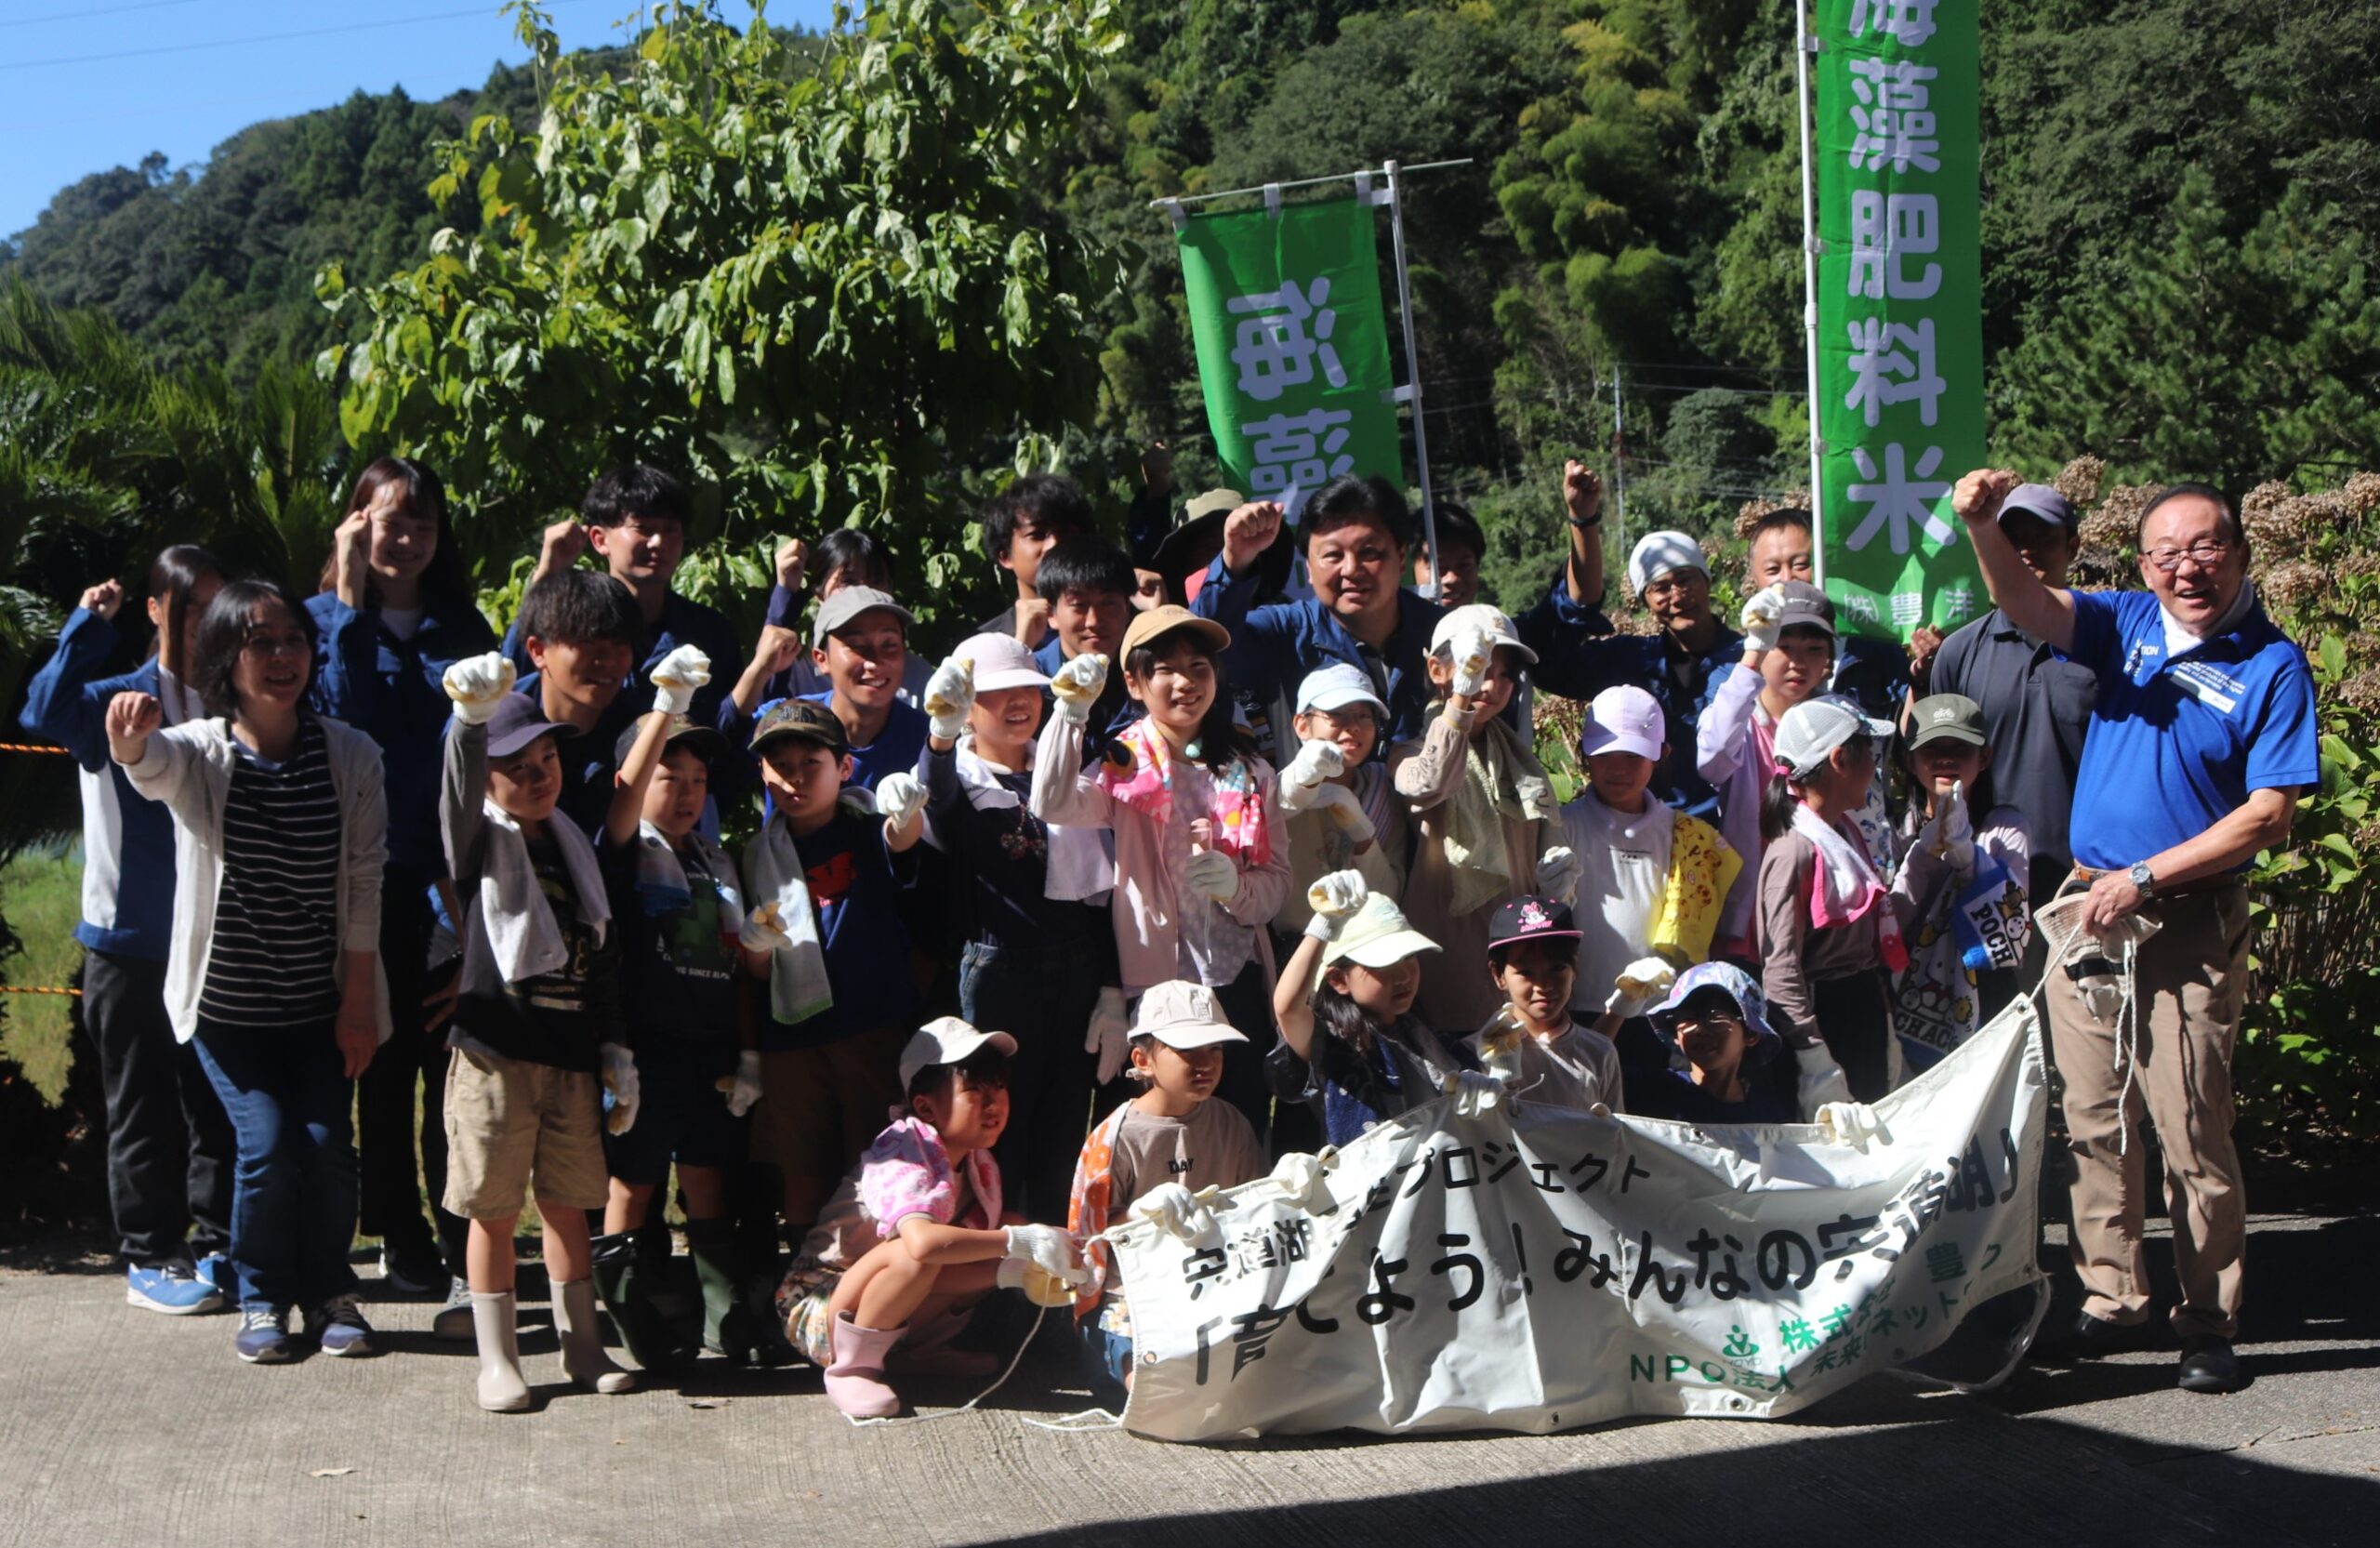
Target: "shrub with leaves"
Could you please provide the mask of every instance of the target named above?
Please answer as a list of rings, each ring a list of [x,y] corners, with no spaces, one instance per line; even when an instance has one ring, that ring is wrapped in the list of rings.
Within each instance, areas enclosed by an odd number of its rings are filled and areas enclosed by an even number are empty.
[[[575,509],[592,470],[641,457],[693,476],[702,509],[694,543],[724,534],[729,556],[689,575],[728,589],[764,586],[767,534],[860,523],[880,530],[927,600],[952,588],[970,533],[945,474],[1034,432],[1088,420],[1095,394],[1097,341],[1083,323],[1099,256],[1033,208],[1024,170],[1070,123],[1117,41],[1107,0],[880,1],[857,19],[840,6],[824,40],[778,33],[757,0],[740,33],[710,4],[669,4],[616,73],[562,54],[535,5],[513,7],[538,65],[543,106],[534,126],[487,114],[448,148],[432,197],[478,201],[478,232],[438,232],[428,262],[367,291],[350,291],[333,265],[319,286],[333,308],[360,311],[357,343],[324,352],[319,368],[343,387],[342,425],[358,446],[407,449],[438,465],[473,518],[466,539],[484,580],[556,513]]]

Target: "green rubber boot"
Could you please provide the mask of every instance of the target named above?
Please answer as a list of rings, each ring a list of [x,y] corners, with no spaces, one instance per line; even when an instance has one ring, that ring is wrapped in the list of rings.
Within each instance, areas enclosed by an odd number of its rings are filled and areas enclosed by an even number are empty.
[[[628,1354],[642,1369],[664,1372],[681,1371],[692,1361],[694,1351],[677,1338],[651,1304],[650,1292],[653,1277],[649,1265],[640,1260],[634,1233],[619,1233],[593,1237],[591,1245],[596,1289]]]
[[[702,1345],[737,1364],[753,1364],[757,1342],[751,1315],[742,1294],[741,1259],[734,1219],[723,1217],[687,1222],[687,1238],[704,1307]]]

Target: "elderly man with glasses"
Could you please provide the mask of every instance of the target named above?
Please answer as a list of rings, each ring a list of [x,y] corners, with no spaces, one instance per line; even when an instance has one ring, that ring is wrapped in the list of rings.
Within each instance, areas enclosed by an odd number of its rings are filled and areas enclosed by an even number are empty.
[[[2168,485],[2144,508],[2135,538],[2146,592],[2080,593],[2048,585],[2023,561],[1996,520],[2017,477],[1988,469],[1966,475],[1952,495],[1996,604],[2011,623],[2095,672],[2099,687],[2077,774],[2070,831],[2075,867],[2068,891],[2088,891],[2081,922],[2102,945],[2082,955],[2122,959],[2142,916],[2159,928],[2136,947],[2135,1018],[2086,994],[2068,952],[2051,961],[2046,999],[2074,1159],[2072,1257],[2087,1296],[2066,1352],[2096,1355],[2135,1344],[2151,1311],[2142,1246],[2146,1118],[2156,1128],[2164,1163],[2181,1301],[2170,1319],[2182,1346],[2178,1384],[2194,1392],[2229,1392],[2241,1383],[2232,1346],[2241,1298],[2245,1211],[2228,1077],[2248,971],[2248,904],[2241,876],[2259,851],[2286,841],[2299,792],[2320,781],[2313,679],[2305,656],[2266,616],[2248,576],[2248,547],[2235,509],[2216,489],[2197,483]]]

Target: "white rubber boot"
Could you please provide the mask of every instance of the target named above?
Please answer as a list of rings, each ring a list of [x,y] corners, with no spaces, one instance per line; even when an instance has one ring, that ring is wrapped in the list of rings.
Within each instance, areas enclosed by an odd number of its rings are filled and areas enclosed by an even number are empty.
[[[532,1406],[531,1394],[521,1372],[517,1343],[517,1305],[513,1292],[488,1293],[472,1291],[470,1297],[471,1323],[482,1364],[476,1385],[478,1406],[491,1412],[522,1412]]]
[[[602,1347],[596,1290],[591,1278],[552,1284],[551,1306],[565,1375],[578,1387],[604,1394],[617,1394],[635,1390],[636,1377],[612,1361]]]

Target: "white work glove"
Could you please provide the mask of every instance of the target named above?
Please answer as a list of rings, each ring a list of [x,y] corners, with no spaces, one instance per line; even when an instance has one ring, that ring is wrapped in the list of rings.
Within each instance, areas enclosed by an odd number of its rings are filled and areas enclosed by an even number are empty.
[[[922,708],[930,718],[930,733],[936,740],[956,741],[966,729],[975,696],[972,658],[952,656],[936,668],[926,684]]]
[[[1794,1056],[1798,1066],[1797,1095],[1798,1112],[1814,1116],[1830,1105],[1847,1104],[1850,1100],[1847,1079],[1839,1065],[1822,1042],[1796,1051]]]
[[[1676,972],[1673,965],[1660,957],[1649,956],[1632,962],[1617,975],[1613,992],[1605,1008],[1624,1019],[1641,1014],[1646,1006],[1666,994],[1674,983]]]
[[[1311,1213],[1320,1213],[1329,1209],[1334,1202],[1327,1184],[1327,1173],[1337,1161],[1336,1148],[1328,1147],[1316,1154],[1290,1152],[1282,1156],[1267,1178],[1289,1201]]]
[[[1765,652],[1777,648],[1785,598],[1780,589],[1773,585],[1757,592],[1744,603],[1740,615],[1740,625],[1746,639],[1747,649]]]
[[[1450,686],[1454,696],[1466,698],[1474,697],[1482,691],[1492,659],[1494,646],[1493,640],[1487,630],[1475,627],[1464,630],[1453,640],[1453,675]]]
[[[1052,674],[1051,685],[1058,716],[1073,725],[1080,726],[1088,721],[1092,707],[1104,685],[1109,668],[1108,656],[1085,653],[1068,659]]]
[[[1565,905],[1572,902],[1582,869],[1579,856],[1569,847],[1557,845],[1548,848],[1539,857],[1537,868],[1538,893]]]
[[[1444,1093],[1454,1097],[1454,1111],[1457,1117],[1470,1118],[1478,1117],[1495,1109],[1505,1098],[1506,1089],[1502,1081],[1493,1076],[1474,1071],[1454,1071],[1446,1076],[1443,1087]]]
[[[1306,810],[1327,812],[1331,819],[1357,847],[1371,841],[1376,836],[1374,826],[1364,811],[1362,803],[1351,787],[1336,784],[1326,784],[1307,793]]]
[[[928,794],[925,785],[912,774],[898,771],[883,775],[875,787],[874,796],[877,812],[895,829],[906,829],[926,804]]]
[[[1344,773],[1344,753],[1335,743],[1319,740],[1305,740],[1281,772],[1277,795],[1284,812],[1294,814],[1305,809],[1316,792]]]
[[[1022,1290],[1032,1304],[1046,1308],[1062,1308],[1071,1306],[1077,1301],[1072,1280],[1050,1273],[1029,1260],[1010,1257],[1001,1261],[995,1276],[998,1288]]]
[[[1196,1241],[1215,1233],[1214,1208],[1220,1190],[1212,1185],[1194,1195],[1183,1184],[1170,1182],[1158,1184],[1131,1204],[1130,1212],[1134,1218],[1149,1220],[1170,1235],[1186,1241]]]
[[[599,1048],[602,1085],[612,1095],[615,1103],[606,1121],[607,1131],[615,1135],[627,1132],[634,1124],[641,1100],[641,1082],[631,1052],[622,1044],[606,1042]]]
[[[1817,1111],[1815,1122],[1824,1131],[1828,1142],[1863,1150],[1873,1141],[1890,1142],[1891,1135],[1871,1105],[1854,1102],[1835,1101],[1822,1104]]]
[[[649,678],[655,690],[654,708],[663,713],[674,716],[689,713],[696,691],[710,681],[710,663],[707,655],[693,645],[681,645],[669,652],[653,669]]]
[[[514,685],[517,673],[512,663],[499,653],[493,652],[451,663],[443,675],[443,687],[454,704],[454,717],[464,725],[486,724]]]
[[[760,1053],[756,1049],[740,1052],[736,1071],[718,1082],[718,1089],[728,1094],[727,1107],[732,1117],[743,1118],[763,1094]]]
[[[1119,986],[1102,987],[1089,1024],[1083,1051],[1096,1056],[1095,1082],[1103,1086],[1116,1078],[1129,1060],[1129,1025],[1124,993]]]
[[[1006,1230],[1006,1257],[1001,1267],[1005,1275],[1009,1264],[1026,1264],[1067,1284],[1082,1284],[1090,1278],[1089,1271],[1078,1264],[1072,1236],[1058,1227],[1039,1224],[1010,1225]]]
[[[1509,1004],[1498,1010],[1479,1034],[1479,1058],[1485,1071],[1499,1080],[1509,1081],[1518,1078],[1521,1073],[1519,1055],[1522,1042],[1529,1034],[1518,1012]]]
[[[1183,885],[1192,894],[1207,897],[1218,903],[1228,903],[1241,889],[1238,868],[1231,857],[1218,851],[1208,850],[1191,856],[1183,875]]]
[[[1920,828],[1918,843],[1958,871],[1972,871],[1975,860],[1974,831],[1962,783],[1955,783],[1949,793],[1937,798],[1936,811]]]
[[[744,949],[758,952],[775,952],[789,949],[793,944],[790,935],[782,926],[779,904],[771,899],[747,911],[738,943]]]
[[[1335,938],[1346,920],[1359,910],[1368,893],[1368,882],[1359,871],[1349,869],[1326,874],[1308,888],[1307,898],[1312,917],[1304,934],[1327,942]]]

